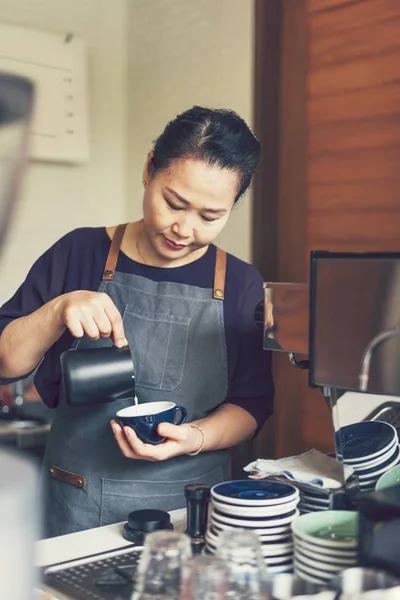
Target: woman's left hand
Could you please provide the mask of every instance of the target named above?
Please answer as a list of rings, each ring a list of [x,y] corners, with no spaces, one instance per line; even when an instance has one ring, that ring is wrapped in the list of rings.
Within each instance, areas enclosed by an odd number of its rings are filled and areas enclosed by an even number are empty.
[[[187,423],[179,426],[166,422],[159,425],[157,431],[160,436],[167,438],[166,441],[158,445],[146,444],[139,439],[133,429],[129,427],[122,428],[115,420],[111,420],[111,425],[115,438],[124,456],[133,459],[139,459],[151,461],[160,461],[168,459],[178,455],[181,455],[196,451],[201,446],[201,434]]]

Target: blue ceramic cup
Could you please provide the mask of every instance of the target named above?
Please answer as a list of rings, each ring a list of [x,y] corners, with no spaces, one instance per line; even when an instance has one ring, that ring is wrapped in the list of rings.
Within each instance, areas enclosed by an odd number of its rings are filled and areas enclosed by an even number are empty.
[[[172,402],[164,401],[153,402],[133,405],[120,410],[116,414],[116,419],[121,426],[126,426],[131,427],[142,441],[149,444],[156,445],[164,442],[166,438],[160,436],[157,432],[158,425],[163,422],[168,422],[176,425],[180,425],[186,421],[187,413],[185,408]]]

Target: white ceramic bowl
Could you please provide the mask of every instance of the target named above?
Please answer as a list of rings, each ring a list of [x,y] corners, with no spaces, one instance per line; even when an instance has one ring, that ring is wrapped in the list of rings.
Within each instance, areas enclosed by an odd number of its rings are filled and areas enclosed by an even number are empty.
[[[357,548],[345,549],[340,549],[332,548],[321,546],[317,546],[313,543],[308,542],[294,535],[294,540],[295,546],[297,546],[308,552],[317,553],[321,556],[321,559],[325,560],[325,557],[331,557],[336,558],[342,560],[348,560],[352,561],[357,559],[358,553]]]
[[[294,573],[306,581],[310,581],[314,583],[324,584],[328,582],[332,577],[328,575],[324,577],[320,571],[304,565],[295,559],[294,560]]]
[[[311,550],[302,546],[295,540],[295,555],[301,555],[313,560],[319,561],[323,564],[327,564],[342,565],[343,568],[356,564],[358,559],[356,555],[352,557],[348,557],[334,556],[320,553],[315,548]]]
[[[324,586],[326,583],[326,581],[320,579],[312,576],[305,572],[299,567],[295,564],[294,565],[294,574],[301,579],[305,581],[317,584]],[[307,600],[309,599],[309,596],[300,596],[297,600],[302,600],[307,598]],[[317,597],[318,599],[318,594]]]
[[[301,552],[296,548],[294,556],[296,560],[300,561],[305,566],[310,567],[318,571],[320,569],[324,574],[332,573],[332,577],[337,573],[345,569],[347,566],[340,563],[336,563],[332,562],[331,563],[323,562],[319,560],[318,556],[310,558],[309,556]],[[357,563],[355,561],[349,565],[353,566]]]

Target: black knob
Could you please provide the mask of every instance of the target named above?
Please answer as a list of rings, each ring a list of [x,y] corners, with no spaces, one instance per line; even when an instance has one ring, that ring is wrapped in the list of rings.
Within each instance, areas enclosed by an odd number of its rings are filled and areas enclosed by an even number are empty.
[[[168,512],[154,509],[144,509],[131,512],[128,516],[128,521],[124,527],[123,537],[127,540],[137,544],[143,545],[146,534],[158,530],[168,530],[173,529]]]
[[[208,506],[210,495],[210,486],[203,484],[190,484],[185,487],[185,495],[187,503],[187,526],[186,533],[192,538],[192,549],[194,544],[203,544],[208,522]]]

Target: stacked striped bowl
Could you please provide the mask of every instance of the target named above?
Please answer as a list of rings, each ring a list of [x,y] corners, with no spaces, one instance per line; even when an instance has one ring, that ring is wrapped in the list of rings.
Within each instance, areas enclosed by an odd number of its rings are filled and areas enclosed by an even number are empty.
[[[324,511],[329,510],[330,504],[330,494],[329,490],[320,489],[308,487],[304,487],[297,485],[299,489],[300,493],[300,501],[298,507],[301,514],[306,514],[312,512]]]
[[[395,466],[400,463],[400,450],[397,430],[391,425],[385,422],[377,421],[363,421],[342,427],[336,434],[336,442],[338,450],[338,457],[342,459],[344,464],[352,467],[358,478],[361,491],[373,491],[380,477]]]
[[[324,585],[331,581],[333,577],[343,570],[356,565],[358,561],[358,513],[354,511],[343,511],[329,510],[324,512],[316,512],[300,516],[292,525],[294,544],[294,571],[297,576],[309,582]]]
[[[269,574],[273,574],[292,571],[293,565],[293,543],[291,529],[291,524],[299,515],[297,508],[299,500],[299,492],[297,488],[291,485],[274,481],[237,480],[223,483],[214,486],[211,490],[211,505],[209,526],[206,535],[206,553],[215,554],[219,536],[223,531],[235,529],[245,529],[254,531],[259,537],[264,558]]]

